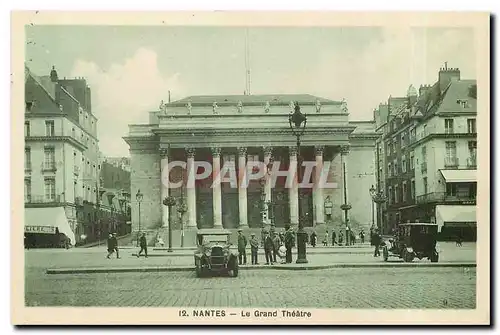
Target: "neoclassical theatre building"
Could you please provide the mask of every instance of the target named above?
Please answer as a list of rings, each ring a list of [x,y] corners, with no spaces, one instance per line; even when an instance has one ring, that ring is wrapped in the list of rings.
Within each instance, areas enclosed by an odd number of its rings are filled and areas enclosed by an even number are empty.
[[[375,141],[377,137],[373,121],[351,121],[345,101],[334,101],[309,95],[244,95],[240,96],[191,96],[181,100],[161,104],[158,111],[149,112],[149,123],[129,125],[129,135],[124,138],[130,147],[131,161],[132,231],[144,230],[150,233],[165,231],[169,218],[169,208],[161,203],[169,195],[183,200],[185,212],[180,214],[177,207],[172,207],[172,221],[173,235],[199,228],[223,227],[230,229],[243,228],[247,229],[260,228],[263,223],[273,223],[279,228],[288,223],[297,226],[300,206],[306,227],[315,227],[320,230],[345,227],[344,213],[340,207],[346,198],[351,207],[348,216],[349,225],[356,231],[362,228],[367,232],[372,224],[370,187],[375,184]],[[296,183],[286,188],[286,177],[278,177],[273,188],[270,178],[249,181],[248,188],[226,182],[212,188],[213,177],[226,164],[234,164],[237,172],[250,161],[263,162],[268,166],[280,161],[280,170],[296,171],[297,154],[296,139],[289,126],[288,115],[293,112],[295,102],[307,116],[306,127],[301,138],[300,159],[319,164],[330,163],[327,179],[328,184],[337,183],[337,188],[298,188]],[[215,172],[206,178],[195,181],[195,187],[186,187],[186,171],[193,171],[196,161],[209,162]],[[186,168],[174,168],[167,174],[168,161],[186,162]],[[143,194],[140,206],[135,196],[138,190]],[[168,187],[180,181],[185,187]],[[344,198],[344,181],[347,192]],[[311,182],[316,177],[313,172]]]

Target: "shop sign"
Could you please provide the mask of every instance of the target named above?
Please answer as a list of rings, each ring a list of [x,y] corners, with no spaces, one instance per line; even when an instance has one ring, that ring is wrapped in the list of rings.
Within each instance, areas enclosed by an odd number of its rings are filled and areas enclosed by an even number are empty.
[[[55,227],[45,226],[25,226],[25,233],[29,233],[48,234],[54,234],[56,233],[56,229]]]

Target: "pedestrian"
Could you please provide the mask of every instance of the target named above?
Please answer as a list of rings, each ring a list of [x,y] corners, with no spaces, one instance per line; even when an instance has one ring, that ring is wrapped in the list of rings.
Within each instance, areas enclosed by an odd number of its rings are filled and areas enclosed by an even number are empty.
[[[317,242],[317,235],[315,231],[314,231],[311,233],[310,240],[312,247],[315,247]]]
[[[273,260],[276,264],[277,260],[277,256],[279,251],[279,247],[281,246],[281,242],[279,237],[277,233],[275,232],[274,231],[273,240]]]
[[[137,255],[137,257],[138,259],[143,251],[145,252],[145,258],[148,258],[147,245],[146,234],[144,233],[143,232],[140,238],[140,250]]]
[[[364,232],[362,229],[359,234],[360,239],[362,244],[364,244],[364,236],[365,238],[364,233]]]
[[[255,234],[256,233],[251,233],[250,243],[251,249],[251,259],[252,265],[258,265],[258,254],[259,242],[256,237]]]
[[[336,243],[336,234],[335,230],[332,230],[332,248]]]
[[[323,241],[323,246],[327,246],[328,245],[327,241],[328,243],[329,233],[328,235],[328,230],[326,230]]]
[[[292,247],[294,246],[295,242],[294,234],[290,226],[286,225],[285,227],[286,231],[285,233],[284,242],[286,250],[286,263],[292,263]]]
[[[269,233],[269,232],[266,231],[264,235],[265,235],[264,240],[264,247],[266,263],[264,264],[269,265],[269,264],[273,265],[273,257],[272,253],[274,245],[273,240]]]
[[[110,259],[110,257],[116,250],[117,256],[117,258],[121,258],[119,256],[118,246],[117,248],[117,242],[116,238],[114,234],[110,233],[107,240],[108,253],[107,258]]]
[[[353,245],[355,244],[356,236],[353,230],[351,228],[350,233],[350,244]]]
[[[246,265],[247,262],[246,255],[247,238],[245,236],[242,231],[242,229],[238,229],[238,253],[239,253],[238,257],[239,261],[239,265]]]
[[[381,241],[381,237],[377,229],[375,229],[373,233],[373,241],[372,241],[375,247],[374,252],[374,257],[379,257],[380,255],[380,251],[379,249]]]
[[[339,235],[338,244],[339,246],[342,245],[343,241],[343,234],[342,230],[339,231]]]

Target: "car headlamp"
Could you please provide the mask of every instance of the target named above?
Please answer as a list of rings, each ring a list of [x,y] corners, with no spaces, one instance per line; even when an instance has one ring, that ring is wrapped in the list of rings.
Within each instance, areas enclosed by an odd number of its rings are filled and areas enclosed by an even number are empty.
[[[229,254],[229,249],[224,249],[224,256],[228,256]]]

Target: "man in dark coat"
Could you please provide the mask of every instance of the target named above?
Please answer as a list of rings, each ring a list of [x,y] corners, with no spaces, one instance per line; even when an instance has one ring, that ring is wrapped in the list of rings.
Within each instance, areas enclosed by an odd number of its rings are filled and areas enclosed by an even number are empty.
[[[258,265],[258,254],[259,242],[255,235],[255,233],[252,233],[251,236],[250,240],[251,252],[251,257],[252,265]]]
[[[332,230],[332,248],[336,243],[336,234],[335,230]]]
[[[143,251],[145,252],[145,258],[149,257],[148,256],[147,249],[147,245],[146,234],[144,233],[143,232],[140,238],[140,250],[137,255],[138,259]]]
[[[380,251],[379,249],[381,241],[381,237],[377,229],[375,229],[373,233],[373,245],[375,246],[374,253],[374,257],[379,257],[380,255]]]
[[[108,252],[107,258],[109,259],[112,254],[113,254],[116,250],[117,258],[121,258],[119,256],[118,245],[116,237],[116,233],[111,234],[110,232],[107,242]]]
[[[310,239],[310,245],[311,243],[312,247],[315,247],[316,245],[317,239],[317,235],[314,230],[311,234]]]
[[[272,253],[274,245],[273,240],[268,232],[266,231],[264,235],[264,248],[266,261],[266,265],[273,264],[273,258]]]
[[[246,265],[247,262],[246,255],[247,238],[243,235],[242,229],[238,229],[238,251],[239,265],[243,265],[242,264]]]
[[[284,227],[286,230],[285,234],[285,238],[286,258],[286,263],[292,263],[292,248],[294,245],[295,241],[295,237],[293,232],[290,226],[288,225]]]

